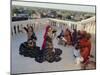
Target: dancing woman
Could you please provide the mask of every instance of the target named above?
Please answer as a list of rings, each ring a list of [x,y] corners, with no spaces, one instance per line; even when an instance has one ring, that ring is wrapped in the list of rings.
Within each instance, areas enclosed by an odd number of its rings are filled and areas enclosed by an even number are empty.
[[[64,33],[65,45],[67,45],[65,44],[71,45],[71,33],[68,28],[67,30],[66,28],[66,31]]]
[[[32,26],[31,26],[24,27],[25,30],[27,34],[27,38],[28,37],[26,42],[21,43],[19,50],[19,54],[22,55],[26,56],[24,57],[29,57],[33,58],[38,56],[40,49],[40,47],[36,46],[36,41],[37,39],[33,30],[33,27]]]
[[[36,41],[34,40],[37,40],[37,38],[35,34],[32,26],[27,26],[27,29],[25,26],[24,29],[27,33],[27,35],[28,39],[26,40],[32,39],[32,40]]]
[[[46,48],[46,44],[48,41],[52,43],[52,28],[48,25],[46,28],[44,36],[44,40],[42,45],[42,49]]]
[[[86,64],[88,62],[91,50],[91,43],[90,38],[90,34],[86,34],[85,37],[80,40],[79,44],[81,47],[80,53],[84,60],[83,63]]]

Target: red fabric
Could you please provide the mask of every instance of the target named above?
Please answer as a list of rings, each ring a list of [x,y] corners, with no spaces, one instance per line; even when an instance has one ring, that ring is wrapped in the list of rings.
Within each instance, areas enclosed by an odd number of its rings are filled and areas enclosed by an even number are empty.
[[[45,48],[46,44],[46,36],[49,28],[50,28],[49,24],[46,28],[44,36],[44,40],[42,45],[42,49]]]
[[[84,63],[87,62],[88,58],[89,59],[91,48],[91,44],[90,40],[89,40],[84,39],[80,40],[80,46],[82,47],[80,53],[81,55],[84,59],[83,63],[84,61]]]
[[[88,47],[83,48],[81,49],[82,51],[81,50],[81,55],[84,59],[83,63],[87,62],[87,61],[89,58],[89,51]]]

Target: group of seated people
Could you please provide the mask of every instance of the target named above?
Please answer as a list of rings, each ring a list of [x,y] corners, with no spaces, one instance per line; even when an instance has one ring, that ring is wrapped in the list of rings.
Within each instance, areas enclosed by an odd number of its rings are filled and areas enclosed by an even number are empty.
[[[91,34],[86,32],[87,31],[73,29],[72,33],[69,29],[64,30],[66,31],[62,30],[61,29],[61,33],[56,37],[59,39],[59,43],[57,44],[61,44],[65,46],[68,45],[69,45],[74,47],[73,52],[73,54],[75,58],[76,63],[79,64],[84,64],[84,65],[88,64],[89,60],[90,56],[91,58],[90,52],[91,54],[91,39],[90,41],[91,37]]]
[[[36,45],[37,38],[35,34],[32,26],[30,26],[24,27],[25,32],[26,31],[28,39],[27,40],[27,41],[21,44],[19,50],[19,54],[24,56],[27,57],[35,58],[35,62],[36,61],[40,63],[45,62],[43,61],[47,61],[51,63],[55,61],[56,62],[60,61],[61,59],[60,55],[62,54],[62,50],[58,48],[54,48],[53,45],[52,39],[53,37],[53,33],[54,35],[56,31],[55,30],[54,31],[52,27],[48,25],[46,28],[44,35],[44,36],[43,40],[44,38],[41,50],[40,47]]]

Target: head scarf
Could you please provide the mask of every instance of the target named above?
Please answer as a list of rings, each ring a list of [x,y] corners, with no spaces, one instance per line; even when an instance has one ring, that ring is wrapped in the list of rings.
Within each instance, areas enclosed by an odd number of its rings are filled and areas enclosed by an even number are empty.
[[[42,45],[42,49],[44,49],[46,44],[46,38],[49,27],[50,28],[49,24],[46,28],[44,36],[44,40]]]

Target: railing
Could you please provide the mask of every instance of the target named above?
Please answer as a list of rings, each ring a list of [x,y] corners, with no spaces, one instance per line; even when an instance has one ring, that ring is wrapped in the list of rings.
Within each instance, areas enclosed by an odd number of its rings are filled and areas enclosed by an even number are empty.
[[[43,29],[46,24],[47,21],[48,23],[48,19],[40,19],[42,20],[38,19],[33,19],[35,20],[30,20],[20,21],[12,22],[11,29],[11,34],[14,35],[21,33],[25,32],[24,31],[23,27],[31,26],[35,29],[33,30],[36,31],[42,29]]]
[[[95,16],[92,17],[88,19],[84,20],[83,20],[80,22],[78,23],[82,26],[82,30],[83,29],[90,33],[95,34],[95,30],[96,24]]]
[[[35,19],[31,20],[21,21],[12,22],[11,29],[11,34],[14,35],[15,35],[22,32],[23,33],[24,32],[23,27],[25,27],[29,25],[31,25],[34,29],[34,31],[40,30],[44,29],[46,25],[50,24],[51,25],[55,25],[59,28],[69,28],[71,30],[75,28],[75,29],[80,30],[86,30],[87,32],[95,34],[95,25],[96,27],[95,21],[95,17],[95,16],[88,19],[77,22],[68,21],[55,19],[50,18],[40,19]]]

